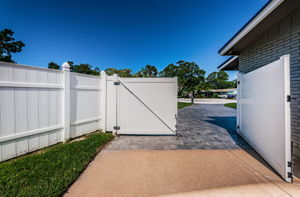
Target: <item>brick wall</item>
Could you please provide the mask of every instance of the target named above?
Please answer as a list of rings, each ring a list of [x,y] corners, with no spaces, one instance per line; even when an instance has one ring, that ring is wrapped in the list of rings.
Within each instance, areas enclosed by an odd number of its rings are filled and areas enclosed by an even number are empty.
[[[294,151],[295,155],[300,156],[300,7],[297,7],[293,12],[288,15],[284,19],[264,33],[250,45],[241,51],[239,58],[240,64],[240,73],[247,73],[272,62],[280,58],[281,55],[290,54],[290,60],[291,66],[290,70],[291,74],[291,92],[292,98],[296,98],[291,103],[291,119],[292,139],[294,146]]]

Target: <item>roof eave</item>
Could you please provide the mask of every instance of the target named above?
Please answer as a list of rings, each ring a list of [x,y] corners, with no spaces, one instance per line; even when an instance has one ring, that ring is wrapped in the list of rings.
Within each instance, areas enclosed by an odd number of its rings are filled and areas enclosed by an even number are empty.
[[[282,3],[285,1],[283,0],[271,0],[252,18],[251,18],[249,22],[244,26],[219,50],[219,54],[223,56],[226,55],[235,55],[231,53],[230,54],[230,50],[244,37],[252,30],[265,18],[275,9]]]
[[[225,70],[238,70],[238,66],[239,65],[238,60],[239,62],[239,58],[238,56],[234,56],[228,59],[218,67],[219,72],[220,71]],[[235,69],[226,69],[226,67],[230,66],[228,67],[233,66],[230,64],[236,64],[237,66],[236,66],[237,68]]]

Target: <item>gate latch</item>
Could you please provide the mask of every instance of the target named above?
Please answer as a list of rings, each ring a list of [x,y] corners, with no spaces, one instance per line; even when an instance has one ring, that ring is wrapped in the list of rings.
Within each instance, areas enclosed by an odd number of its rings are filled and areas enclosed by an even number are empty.
[[[120,127],[118,126],[114,126],[114,130],[120,130]]]
[[[291,95],[287,95],[287,102],[291,102]]]
[[[121,82],[118,81],[114,82],[114,85],[120,85],[120,83]]]

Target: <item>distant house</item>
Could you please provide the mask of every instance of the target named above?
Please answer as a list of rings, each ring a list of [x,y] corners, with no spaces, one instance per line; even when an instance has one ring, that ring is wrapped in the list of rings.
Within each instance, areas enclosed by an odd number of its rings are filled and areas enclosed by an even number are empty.
[[[210,97],[227,98],[236,98],[237,93],[237,89],[235,88],[231,89],[212,89],[204,91],[201,91],[201,94],[206,97],[207,97],[211,98]]]

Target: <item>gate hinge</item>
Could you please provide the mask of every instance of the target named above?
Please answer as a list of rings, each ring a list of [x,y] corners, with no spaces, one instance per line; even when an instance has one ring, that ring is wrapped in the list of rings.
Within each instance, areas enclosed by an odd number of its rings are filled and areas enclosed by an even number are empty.
[[[240,81],[237,81],[237,84],[240,84]]]
[[[288,178],[293,178],[293,173],[292,172],[288,172],[288,174],[287,172]]]
[[[288,161],[287,164],[288,167],[293,167],[294,166],[294,162],[290,161]]]
[[[118,81],[113,83],[115,84],[113,85],[120,85],[120,82]]]
[[[287,102],[291,102],[291,95],[287,95]]]
[[[118,126],[114,126],[114,130],[120,130],[120,127]]]
[[[238,124],[237,129],[240,129],[240,126]]]

